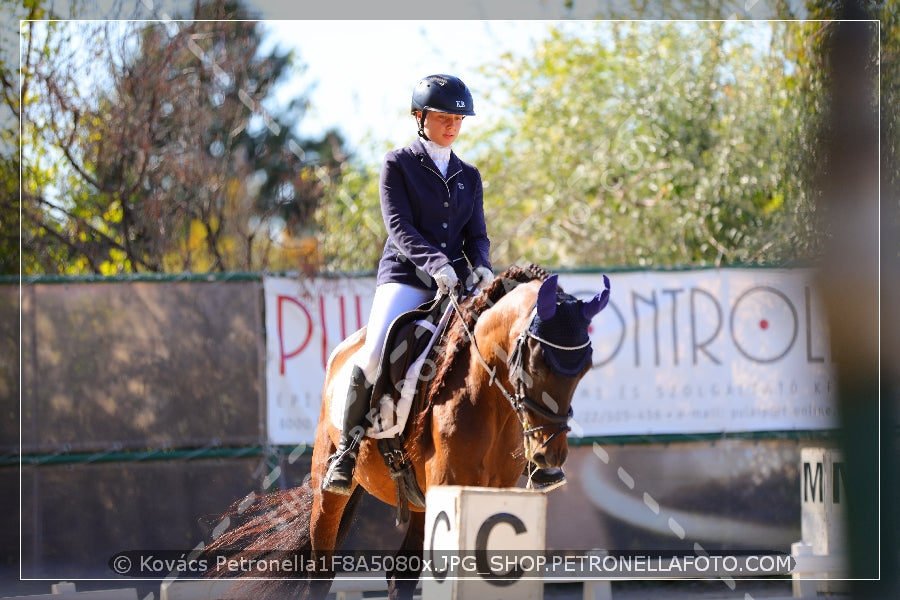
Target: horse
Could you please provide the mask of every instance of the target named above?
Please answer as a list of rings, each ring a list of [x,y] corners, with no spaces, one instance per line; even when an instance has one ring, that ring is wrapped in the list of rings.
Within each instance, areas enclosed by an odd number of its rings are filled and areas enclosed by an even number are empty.
[[[403,444],[422,492],[439,485],[515,487],[531,462],[541,468],[560,467],[568,453],[566,434],[573,413],[571,403],[576,387],[591,366],[590,321],[609,301],[609,281],[604,275],[605,289],[586,302],[565,293],[557,284],[557,276],[535,265],[506,269],[485,291],[453,303],[456,313],[446,327],[438,351],[433,350],[434,372],[431,377],[420,377],[416,402],[404,431]],[[390,505],[397,506],[397,487],[373,438],[361,440],[351,495],[339,495],[321,490],[328,457],[334,452],[340,433],[330,420],[331,403],[347,390],[335,386],[353,353],[364,343],[365,327],[339,343],[328,360],[310,475],[301,487],[261,496],[251,507],[233,508],[231,516],[242,516],[244,521],[215,540],[205,551],[239,557],[261,557],[274,550],[299,552],[314,569],[296,574],[297,580],[270,580],[250,588],[235,586],[232,597],[325,598],[335,575],[331,561],[344,542],[363,491]],[[390,599],[411,598],[419,578],[421,561],[397,561],[393,564],[410,566],[408,570],[393,569],[386,573]],[[424,540],[425,512],[421,506],[410,507],[407,530],[396,556],[421,556]]]

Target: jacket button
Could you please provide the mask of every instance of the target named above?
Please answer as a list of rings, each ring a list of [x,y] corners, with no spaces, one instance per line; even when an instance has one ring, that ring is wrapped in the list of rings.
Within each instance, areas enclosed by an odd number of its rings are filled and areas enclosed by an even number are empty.
[[[443,243],[443,241],[440,245],[441,248],[446,248],[446,243]]]
[[[444,202],[443,205],[445,207],[449,207],[449,202]]]
[[[442,222],[442,227],[445,229],[449,228],[448,227],[448,223],[444,222],[443,224]]]

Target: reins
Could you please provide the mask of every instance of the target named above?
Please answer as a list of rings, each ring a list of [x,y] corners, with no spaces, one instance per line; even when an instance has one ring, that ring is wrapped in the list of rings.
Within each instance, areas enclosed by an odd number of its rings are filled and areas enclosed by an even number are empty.
[[[455,296],[455,294],[449,294],[451,302],[460,320],[462,327],[468,338],[477,358],[481,364],[490,375],[489,384],[497,386],[507,400],[518,414],[518,405],[515,397],[508,392],[504,386],[497,381],[496,376],[496,367],[491,367],[484,358],[479,349],[473,333],[471,331],[465,321],[465,318]]]
[[[590,344],[590,340],[577,346],[562,346],[548,342],[533,333],[530,329],[537,311],[533,309],[528,324],[516,340],[510,359],[516,363],[511,368],[511,372],[515,374],[515,394],[510,393],[502,383],[497,380],[496,367],[491,367],[481,353],[474,335],[467,324],[455,294],[450,293],[450,300],[461,322],[462,327],[479,362],[490,375],[489,384],[497,387],[513,409],[523,429],[524,437],[532,437],[538,432],[555,428],[555,432],[541,444],[541,448],[545,447],[558,436],[571,430],[567,422],[574,416],[571,405],[566,415],[560,415],[528,397],[525,392],[525,375],[529,376],[525,370],[525,347],[529,337],[560,350],[577,350],[585,348]],[[530,426],[527,417],[529,411],[550,422],[544,425]],[[526,457],[531,458],[526,444]]]

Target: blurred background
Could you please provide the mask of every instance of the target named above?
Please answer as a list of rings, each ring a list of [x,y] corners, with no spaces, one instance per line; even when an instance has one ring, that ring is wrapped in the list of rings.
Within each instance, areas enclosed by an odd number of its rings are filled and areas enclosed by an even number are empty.
[[[667,508],[696,518],[692,539],[711,549],[750,547],[786,551],[800,535],[800,447],[825,444],[841,447],[848,461],[851,565],[856,576],[884,581],[854,583],[858,597],[896,597],[897,519],[888,509],[897,492],[897,290],[900,88],[900,1],[663,2],[641,8],[627,2],[525,2],[513,15],[474,1],[451,20],[417,6],[418,20],[404,20],[403,5],[373,16],[365,7],[346,21],[336,7],[274,7],[263,2],[0,2],[4,14],[0,154],[0,480],[0,592],[23,590],[22,578],[107,578],[109,556],[131,548],[191,548],[208,537],[222,511],[251,492],[297,485],[309,471],[309,448],[271,444],[267,432],[262,277],[270,273],[298,279],[372,273],[384,241],[376,187],[382,154],[416,136],[408,111],[412,87],[425,74],[452,71],[469,84],[477,106],[453,149],[482,172],[495,268],[529,261],[559,271],[808,268],[818,271],[837,360],[834,400],[842,421],[837,429],[710,435],[629,436],[573,440],[568,485],[551,495],[548,544],[631,549],[678,546],[671,530],[634,516],[647,508],[601,469],[595,446],[642,481],[654,481],[653,495]],[[352,536],[361,545],[394,537],[393,510],[372,500]]]

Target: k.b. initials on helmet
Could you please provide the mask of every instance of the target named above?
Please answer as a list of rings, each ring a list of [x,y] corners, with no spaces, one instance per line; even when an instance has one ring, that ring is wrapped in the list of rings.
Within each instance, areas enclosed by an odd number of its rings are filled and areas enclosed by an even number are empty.
[[[449,75],[437,74],[428,76],[419,81],[413,92],[411,106],[411,112],[420,111],[426,112],[431,111],[458,115],[475,116],[472,96],[468,88],[459,78]]]

